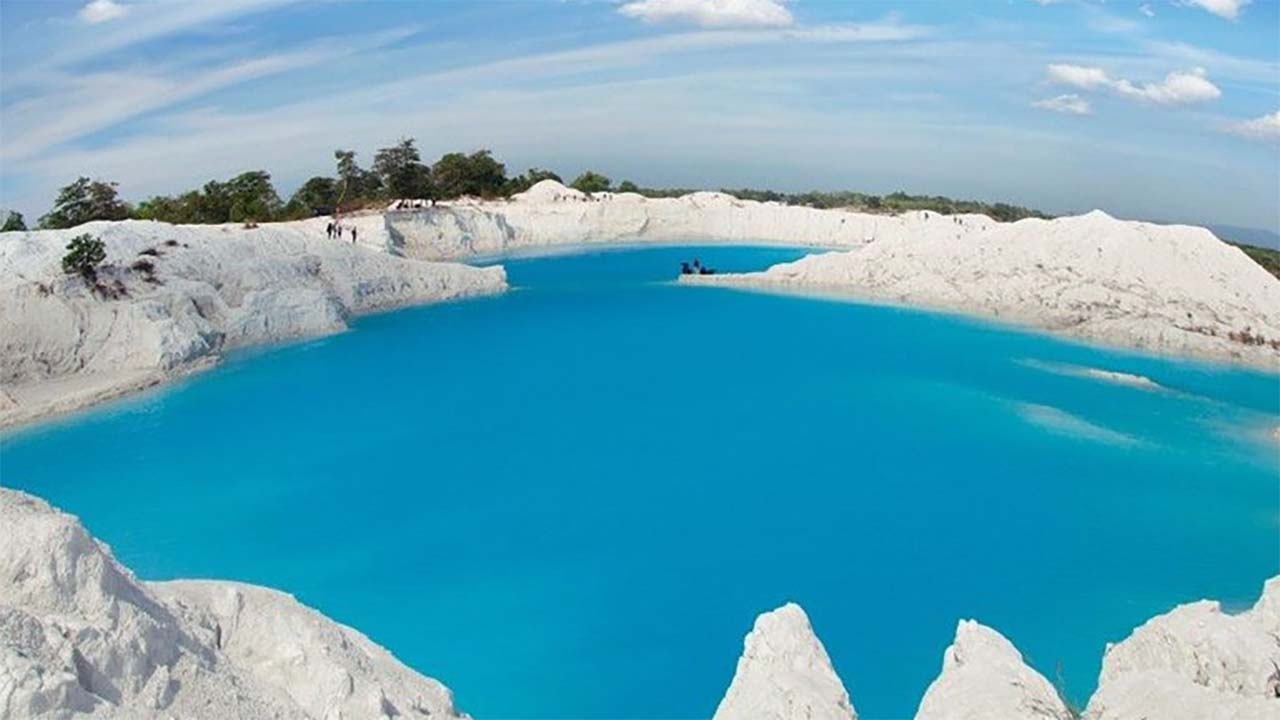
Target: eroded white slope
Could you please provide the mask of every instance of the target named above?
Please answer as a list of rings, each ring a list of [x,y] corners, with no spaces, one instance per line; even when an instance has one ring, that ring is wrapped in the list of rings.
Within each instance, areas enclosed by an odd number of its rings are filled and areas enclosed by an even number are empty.
[[[824,647],[815,635],[804,611],[797,604],[789,603],[777,609],[759,616],[744,642],[744,649],[729,689],[715,712],[714,720],[854,720],[857,716],[846,690],[833,669]]]
[[[1051,684],[1040,674],[1025,664],[1021,655],[1011,643],[997,632],[972,620],[961,620],[958,625],[954,642],[944,653],[942,672],[926,691],[916,716],[916,720],[987,720],[991,718],[1006,720],[1070,720],[1072,716]]]
[[[347,241],[329,240],[320,220],[245,228],[238,226],[180,226],[138,221],[92,223],[69,230],[6,233],[0,236],[0,386],[0,426],[109,397],[199,366],[229,348],[343,330],[351,317],[383,308],[502,291],[506,286],[503,269],[409,260]],[[107,265],[99,274],[103,290],[90,287],[80,277],[66,275],[59,265],[69,239],[86,232],[105,241]]]
[[[1140,720],[1147,717],[1168,720],[1272,720],[1280,718],[1280,576],[1267,581],[1261,597],[1251,610],[1235,615],[1224,614],[1218,602],[1202,601],[1181,606],[1140,626],[1125,640],[1108,648],[1104,656],[1098,689],[1088,704],[1085,715],[1088,720]]]
[[[448,690],[434,680],[417,675],[357,632],[328,620],[282,593],[235,583],[201,582],[164,583],[156,588],[135,578],[73,518],[26,494],[0,488],[0,700],[2,718],[291,718],[318,720],[333,718],[459,717]]]
[[[682,277],[685,282],[826,293],[961,312],[1063,333],[1091,340],[1157,352],[1242,362],[1275,371],[1280,370],[1280,282],[1239,251],[1201,228],[1120,221],[1096,211],[1083,216],[996,224],[968,233],[956,227],[954,234],[927,232],[871,242],[849,251],[813,255],[757,273]],[[925,222],[946,227],[953,219],[935,215]]]

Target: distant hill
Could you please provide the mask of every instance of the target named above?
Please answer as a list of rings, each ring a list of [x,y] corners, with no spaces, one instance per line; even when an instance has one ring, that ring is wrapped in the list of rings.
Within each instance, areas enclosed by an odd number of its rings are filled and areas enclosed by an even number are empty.
[[[1226,225],[1205,225],[1216,235],[1222,239],[1236,244],[1249,245],[1276,250],[1280,250],[1280,233],[1270,230],[1258,228],[1250,228]]]

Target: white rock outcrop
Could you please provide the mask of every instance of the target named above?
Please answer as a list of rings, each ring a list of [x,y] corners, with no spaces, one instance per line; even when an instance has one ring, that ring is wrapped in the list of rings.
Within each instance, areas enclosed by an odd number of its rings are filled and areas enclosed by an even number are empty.
[[[961,620],[958,625],[954,642],[944,653],[942,672],[926,691],[916,716],[916,720],[986,720],[992,718],[1007,720],[1069,720],[1073,717],[1053,686],[1040,674],[1025,664],[1021,655],[1011,643],[997,632],[972,620]]]
[[[282,593],[243,584],[210,582],[141,583],[113,559],[108,548],[92,538],[76,519],[27,494],[0,488],[0,638],[0,718],[30,718],[282,718],[308,720],[347,718],[460,717],[445,686],[408,669],[359,633],[328,620]]]
[[[1202,601],[1181,606],[1138,627],[1126,640],[1106,648],[1098,687],[1083,716],[1088,720],[1139,720],[1150,717],[1165,720],[1280,720],[1280,576],[1267,581],[1262,595],[1252,609],[1235,615],[1224,614],[1218,602]]]
[[[381,216],[360,219],[372,247],[326,238],[323,220],[263,225],[249,230],[240,226],[178,226],[144,221],[98,222],[67,230],[6,233],[0,236],[0,382],[6,394],[0,405],[0,426],[82,406],[203,366],[231,347],[337,332],[354,316],[384,308],[502,291],[507,287],[503,269],[407,260],[377,249]],[[69,239],[85,232],[104,241],[107,258],[95,288],[59,265]]]
[[[744,642],[744,649],[729,689],[715,712],[714,720],[856,720],[857,716],[847,692],[834,670],[823,646],[814,633],[805,613],[797,604],[789,603],[777,609],[759,616]]]
[[[425,259],[458,259],[568,246],[614,243],[722,243],[784,245],[839,250],[749,274],[682,277],[685,282],[813,291],[962,312],[1117,345],[1165,353],[1239,362],[1280,371],[1280,282],[1243,253],[1203,228],[1117,220],[1097,210],[1082,216],[1000,223],[982,215],[942,215],[924,210],[892,216],[739,200],[724,193],[698,192],[675,198],[650,199],[631,193],[586,195],[546,179],[510,201],[454,203],[387,215],[388,241],[394,252]]]
[[[1280,372],[1280,282],[1239,250],[1200,228],[1119,221],[1098,211],[1081,216],[974,227],[972,232],[945,215],[929,218],[934,227],[906,237],[883,238],[849,251],[813,255],[757,273],[681,277],[685,282],[819,293],[966,313],[1096,341],[1161,353],[1238,362]]]
[[[1280,576],[1267,580],[1261,597],[1251,610],[1235,615],[1225,614],[1217,602],[1203,601],[1180,606],[1143,624],[1127,639],[1106,649],[1098,687],[1082,717],[1086,720],[1280,720]],[[803,720],[856,717],[853,706],[802,609],[792,603],[761,616],[748,637],[732,684],[714,718],[762,718],[770,720]],[[961,620],[954,641],[944,652],[942,672],[926,691],[914,720],[1069,720],[1075,716],[1049,681],[1028,665],[1012,643],[992,629],[971,620]]]

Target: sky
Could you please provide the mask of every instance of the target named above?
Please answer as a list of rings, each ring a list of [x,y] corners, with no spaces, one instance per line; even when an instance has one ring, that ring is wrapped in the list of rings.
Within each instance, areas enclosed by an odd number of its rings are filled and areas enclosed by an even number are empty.
[[[57,188],[82,175],[114,181],[129,201],[178,192],[253,169],[267,169],[285,197],[310,175],[333,175],[333,150],[349,147],[367,164],[376,149],[413,136],[428,161],[446,152],[490,148],[513,173],[537,165],[570,177],[587,168],[649,186],[896,191],[1013,202],[1060,214],[1100,208],[1119,217],[1280,230],[1280,0],[915,0],[904,2],[796,0],[545,0],[302,2],[295,0],[0,0],[0,207],[16,208],[31,221],[48,210]]]

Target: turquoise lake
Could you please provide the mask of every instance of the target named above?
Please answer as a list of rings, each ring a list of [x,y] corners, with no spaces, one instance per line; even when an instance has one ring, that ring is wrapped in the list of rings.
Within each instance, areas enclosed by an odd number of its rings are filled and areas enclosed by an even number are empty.
[[[679,261],[696,257],[724,270],[757,269],[801,255],[797,251],[718,247],[621,250],[505,262],[516,290],[503,296],[366,316],[341,336],[244,353],[180,384],[0,439],[0,480],[75,513],[143,579],[221,577],[277,587],[370,636],[411,666],[450,685],[461,708],[478,718],[709,718],[732,676],[744,636],[757,614],[792,599],[805,607],[863,718],[908,718],[936,673],[959,618],[975,618],[1010,637],[1032,664],[1081,703],[1093,689],[1104,645],[1175,604],[1209,596],[1237,609],[1253,603],[1265,579],[1280,572],[1280,454],[1266,436],[1280,421],[1280,376],[1100,349],[953,317],[894,308],[673,285]],[[1157,392],[1078,376],[1078,367],[1143,374],[1166,388]]]

